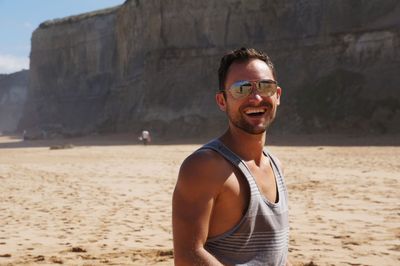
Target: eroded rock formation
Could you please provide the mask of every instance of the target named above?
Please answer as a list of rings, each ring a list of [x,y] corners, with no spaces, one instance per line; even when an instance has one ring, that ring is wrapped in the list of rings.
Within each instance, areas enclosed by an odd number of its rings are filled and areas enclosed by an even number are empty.
[[[43,23],[33,34],[30,71],[30,99],[24,123],[32,125],[61,124],[63,133],[72,135],[99,132],[139,131],[143,128],[149,129],[159,136],[197,136],[212,135],[226,128],[224,116],[214,104],[214,94],[217,89],[217,69],[220,57],[225,51],[243,46],[255,47],[267,51],[274,61],[278,72],[278,79],[284,91],[282,101],[274,131],[291,133],[302,132],[357,132],[372,133],[400,132],[400,100],[398,87],[400,83],[400,2],[393,0],[378,1],[260,0],[210,0],[198,1],[176,0],[128,0],[120,7]]]

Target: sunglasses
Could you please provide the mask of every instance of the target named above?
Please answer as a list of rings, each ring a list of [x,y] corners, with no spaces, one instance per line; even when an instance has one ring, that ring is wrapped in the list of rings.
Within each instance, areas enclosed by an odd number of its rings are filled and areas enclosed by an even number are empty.
[[[276,81],[267,79],[268,80],[248,81],[249,80],[238,81],[234,83],[230,86],[229,90],[234,99],[238,99],[249,96],[252,93],[254,86],[257,90],[257,92],[260,96],[269,97],[273,96],[277,91],[277,89],[278,85]]]

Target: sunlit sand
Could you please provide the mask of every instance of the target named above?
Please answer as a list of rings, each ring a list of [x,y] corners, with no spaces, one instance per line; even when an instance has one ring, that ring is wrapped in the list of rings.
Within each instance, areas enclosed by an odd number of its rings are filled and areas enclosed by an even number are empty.
[[[171,197],[179,167],[183,159],[201,144],[179,145],[140,145],[134,137],[114,138],[101,137],[56,141],[27,141],[1,136],[0,144],[0,265],[31,265],[40,264],[89,265],[173,265],[171,222]],[[290,237],[290,257],[296,266],[312,262],[317,265],[397,265],[400,259],[400,186],[399,182],[400,164],[400,146],[314,146],[310,145],[280,146],[273,145],[269,149],[283,161],[289,191],[291,232]],[[56,144],[58,149],[49,149]]]

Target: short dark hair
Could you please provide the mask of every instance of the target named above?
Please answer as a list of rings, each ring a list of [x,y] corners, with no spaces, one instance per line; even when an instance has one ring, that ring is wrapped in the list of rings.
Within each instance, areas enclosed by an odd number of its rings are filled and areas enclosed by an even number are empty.
[[[252,59],[258,59],[264,61],[270,68],[273,76],[275,80],[277,79],[276,72],[273,64],[271,60],[267,54],[263,52],[257,50],[253,48],[247,48],[243,47],[234,51],[230,51],[221,58],[220,65],[218,70],[219,84],[219,91],[221,92],[225,90],[225,83],[228,71],[231,65],[235,62],[245,62]]]

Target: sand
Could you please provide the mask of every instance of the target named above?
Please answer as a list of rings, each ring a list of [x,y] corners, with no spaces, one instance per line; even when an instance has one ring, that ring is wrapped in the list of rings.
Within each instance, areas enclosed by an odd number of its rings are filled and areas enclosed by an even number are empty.
[[[173,265],[171,222],[171,197],[180,164],[184,158],[201,145],[199,144],[140,146],[135,137],[106,137],[45,141],[24,141],[0,135],[0,265]],[[279,157],[284,165],[290,201],[290,258],[294,265],[400,265],[400,146],[392,146],[372,141],[361,142],[353,146],[344,141],[336,144],[317,145],[314,141],[294,144],[289,141],[287,146],[284,141],[279,145],[270,145],[270,150]],[[379,143],[375,146],[369,146],[364,143]]]

